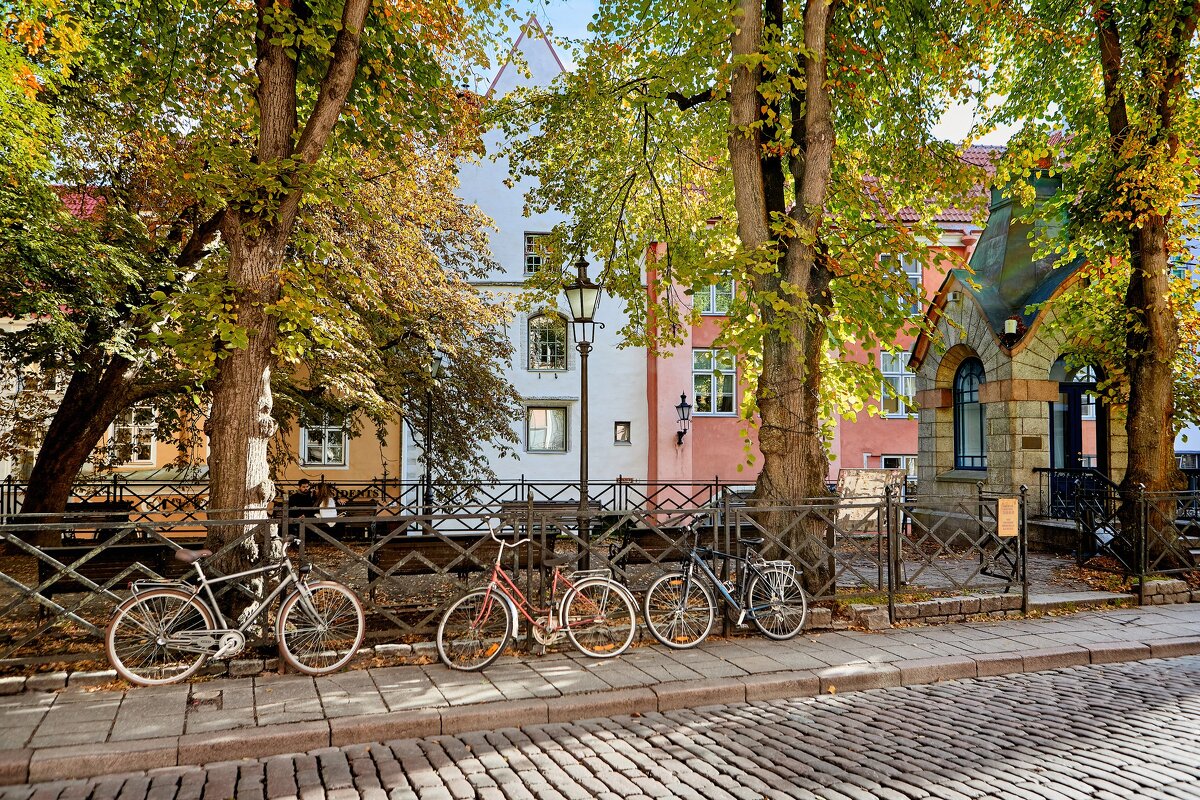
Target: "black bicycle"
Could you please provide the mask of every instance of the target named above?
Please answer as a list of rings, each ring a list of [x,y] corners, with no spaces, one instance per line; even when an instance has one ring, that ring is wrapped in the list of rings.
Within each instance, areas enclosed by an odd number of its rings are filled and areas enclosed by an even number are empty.
[[[763,538],[739,538],[738,543],[746,555],[739,555],[699,546],[699,532],[691,525],[693,544],[679,572],[667,573],[652,583],[646,594],[643,606],[644,618],[653,636],[666,646],[678,649],[695,647],[710,634],[716,614],[715,588],[727,605],[737,613],[736,624],[743,625],[748,619],[767,637],[778,640],[791,639],[802,630],[807,614],[807,601],[794,564],[784,560],[764,560],[755,551],[763,542]],[[708,562],[717,559],[727,559],[732,563],[733,575],[727,582],[720,579]]]

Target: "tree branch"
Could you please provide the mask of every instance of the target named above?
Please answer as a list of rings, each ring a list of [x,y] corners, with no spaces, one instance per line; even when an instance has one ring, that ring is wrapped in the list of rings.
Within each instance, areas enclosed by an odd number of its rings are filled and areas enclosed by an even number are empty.
[[[371,7],[371,0],[346,0],[342,16],[342,26],[331,49],[333,54],[326,72],[321,82],[316,102],[297,143],[296,154],[307,164],[315,163],[339,117],[353,83],[359,58],[362,32],[367,14]]]
[[[708,102],[714,99],[713,90],[710,88],[688,97],[677,91],[671,91],[666,94],[666,99],[670,100],[676,103],[681,111],[686,111],[694,107]]]

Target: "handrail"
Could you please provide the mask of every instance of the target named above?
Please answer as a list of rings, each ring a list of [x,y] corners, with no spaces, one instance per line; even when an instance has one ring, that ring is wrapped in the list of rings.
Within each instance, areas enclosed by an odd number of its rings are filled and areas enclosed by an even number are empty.
[[[1081,476],[1089,476],[1098,479],[1112,489],[1116,491],[1120,491],[1120,486],[1104,474],[1094,467],[1033,467],[1032,471],[1036,473],[1076,475]]]

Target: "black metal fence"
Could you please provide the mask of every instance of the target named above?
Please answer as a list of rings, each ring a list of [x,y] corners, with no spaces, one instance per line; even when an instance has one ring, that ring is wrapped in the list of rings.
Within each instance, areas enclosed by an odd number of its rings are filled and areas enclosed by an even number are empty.
[[[851,501],[826,498],[791,506],[748,505],[728,491],[716,503],[613,509],[590,506],[582,515],[571,499],[551,501],[526,499],[468,513],[346,515],[335,520],[312,519],[136,521],[102,533],[91,523],[29,519],[0,527],[0,659],[81,651],[96,654],[108,618],[135,578],[182,579],[189,568],[172,557],[180,547],[199,547],[214,526],[237,532],[207,563],[219,567],[222,558],[250,551],[255,559],[277,552],[278,535],[287,526],[301,539],[301,557],[312,563],[314,575],[342,581],[358,591],[369,614],[370,641],[427,639],[448,604],[486,577],[497,557],[497,547],[487,534],[487,520],[498,520],[503,537],[533,539],[532,544],[506,552],[505,566],[514,573],[523,592],[538,605],[546,604],[552,560],[586,568],[607,568],[637,592],[664,570],[673,570],[694,544],[737,553],[740,539],[761,536],[766,557],[791,559],[803,572],[813,601],[866,601],[894,608],[897,600],[942,594],[1006,592],[1019,585],[1026,596],[1024,497],[1003,498],[981,495],[973,499],[900,496]],[[1019,515],[1005,523],[1001,500]],[[730,564],[718,563],[716,573],[728,576]],[[233,588],[251,594],[262,587]],[[30,544],[39,538],[52,546]]]
[[[1123,498],[1114,487],[1080,492],[1075,517],[1078,538],[1077,557],[1079,564],[1119,572],[1135,580],[1144,589],[1145,579],[1152,575],[1176,575],[1196,571],[1200,564],[1200,491],[1160,492],[1138,491],[1133,498]]]

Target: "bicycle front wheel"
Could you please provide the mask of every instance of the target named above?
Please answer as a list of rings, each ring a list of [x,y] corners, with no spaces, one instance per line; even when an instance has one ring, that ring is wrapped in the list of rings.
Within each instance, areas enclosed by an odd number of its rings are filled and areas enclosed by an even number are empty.
[[[495,661],[505,649],[511,636],[512,623],[511,612],[500,593],[489,588],[471,592],[456,601],[445,613],[437,629],[436,646],[441,659],[449,668],[468,671],[480,670]]]
[[[615,581],[601,578],[583,581],[568,592],[562,603],[560,618],[572,643],[583,654],[597,658],[610,658],[625,652],[632,642],[636,631],[636,612],[634,602],[625,588]]]
[[[361,645],[365,631],[365,618],[361,604],[356,594],[346,586],[332,581],[321,581],[308,584],[307,591],[298,590],[289,595],[280,608],[276,628],[278,647],[283,661],[299,672],[310,675],[322,675],[338,670],[351,660]]]
[[[785,640],[795,637],[802,629],[807,615],[807,603],[804,590],[792,571],[780,569],[766,569],[752,577],[747,590],[747,602],[751,618],[758,629],[770,639]]]
[[[185,591],[173,589],[158,589],[134,595],[118,607],[107,628],[105,639],[106,653],[111,664],[120,676],[131,683],[148,686],[169,684],[189,678],[209,656],[207,646],[195,635],[214,630],[213,616],[207,606]]]
[[[643,608],[645,621],[652,635],[662,644],[675,649],[684,649],[694,647],[699,644],[709,635],[715,616],[715,600],[711,590],[702,580],[697,580],[683,573],[668,573],[652,583],[646,594]]]

